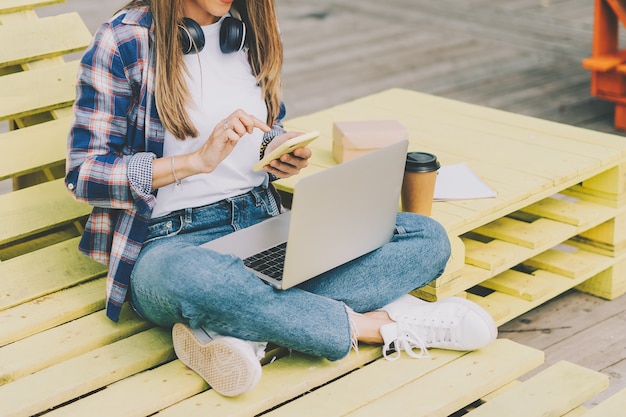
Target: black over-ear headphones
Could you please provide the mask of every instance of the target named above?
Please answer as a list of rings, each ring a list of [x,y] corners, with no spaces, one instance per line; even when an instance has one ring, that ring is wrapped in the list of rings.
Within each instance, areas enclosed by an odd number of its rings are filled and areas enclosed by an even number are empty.
[[[246,36],[246,27],[243,21],[230,16],[223,18],[220,29],[220,48],[223,53],[231,53],[241,50],[245,44]],[[200,52],[205,45],[205,38],[202,28],[197,22],[190,18],[185,17],[179,27],[179,37],[183,54],[187,54]]]

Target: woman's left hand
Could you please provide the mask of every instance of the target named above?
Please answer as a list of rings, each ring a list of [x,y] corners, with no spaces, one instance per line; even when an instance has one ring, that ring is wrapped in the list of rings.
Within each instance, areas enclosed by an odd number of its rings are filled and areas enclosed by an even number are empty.
[[[295,149],[292,153],[284,154],[278,159],[272,161],[264,167],[265,171],[279,178],[287,178],[297,174],[304,168],[308,166],[308,160],[312,155],[312,150],[307,146]],[[281,144],[290,139],[300,135],[302,133],[296,132],[289,132],[278,136],[271,141],[266,150],[266,154],[269,154],[272,150],[276,148]]]

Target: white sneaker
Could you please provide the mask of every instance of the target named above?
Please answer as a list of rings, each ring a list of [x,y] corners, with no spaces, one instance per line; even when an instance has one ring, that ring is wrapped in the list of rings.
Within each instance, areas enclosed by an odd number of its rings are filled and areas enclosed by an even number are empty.
[[[381,327],[380,331],[384,341],[383,352],[384,357],[391,360],[396,360],[403,349],[410,357],[421,358],[430,356],[427,351],[429,347],[461,351],[478,349],[487,345],[497,338],[497,327],[491,315],[477,304],[464,298],[452,297],[436,302],[427,302],[407,294],[382,308],[395,322]],[[396,356],[387,356],[390,350],[397,352]],[[420,349],[418,353],[413,349]]]
[[[175,353],[182,362],[198,374],[218,393],[225,396],[236,396],[252,390],[259,383],[261,376],[261,365],[260,361],[264,356],[264,351],[267,344],[259,342],[252,342],[220,334],[202,329],[193,329],[181,323],[173,325],[172,334]]]

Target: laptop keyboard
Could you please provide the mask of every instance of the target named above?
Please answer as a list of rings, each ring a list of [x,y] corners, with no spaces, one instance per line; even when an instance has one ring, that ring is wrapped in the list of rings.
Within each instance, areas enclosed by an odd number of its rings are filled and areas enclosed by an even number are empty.
[[[286,242],[285,242],[244,259],[243,260],[245,266],[268,276],[279,281],[282,280],[286,248]]]

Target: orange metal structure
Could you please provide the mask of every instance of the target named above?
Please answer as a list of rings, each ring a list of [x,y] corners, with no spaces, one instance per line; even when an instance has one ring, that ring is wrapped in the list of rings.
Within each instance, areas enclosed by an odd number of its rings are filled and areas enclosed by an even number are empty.
[[[626,49],[620,49],[618,36],[620,23],[626,27],[626,0],[595,0],[594,23],[594,30],[592,48],[592,56],[583,60],[582,64],[584,68],[590,70],[592,75],[591,82],[591,93],[601,99],[615,102],[614,124],[616,128],[626,130]]]

